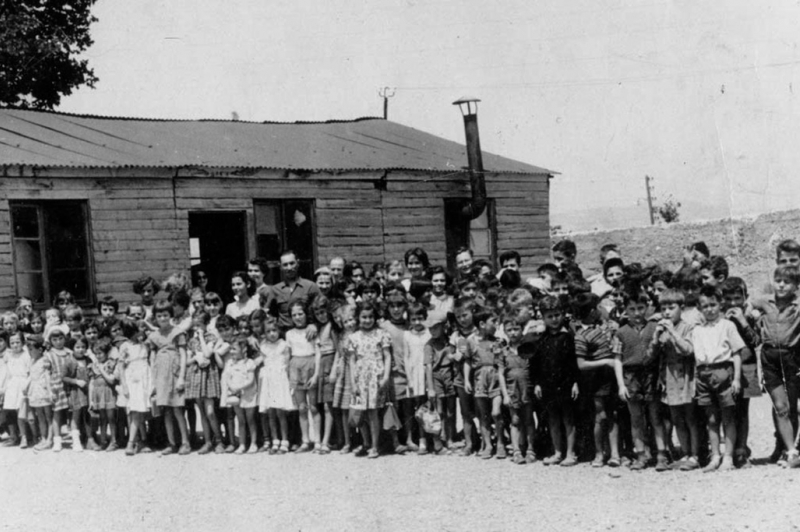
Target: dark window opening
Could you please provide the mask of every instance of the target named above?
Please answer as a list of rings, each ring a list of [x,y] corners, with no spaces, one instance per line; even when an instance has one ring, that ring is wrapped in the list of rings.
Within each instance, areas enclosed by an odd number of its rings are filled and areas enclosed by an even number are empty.
[[[450,270],[455,271],[455,256],[458,249],[464,247],[471,249],[475,259],[487,259],[496,267],[497,256],[496,243],[496,229],[495,204],[493,199],[487,200],[487,205],[481,216],[471,221],[460,213],[469,200],[460,198],[445,199],[445,227],[447,266]]]
[[[314,205],[312,200],[257,200],[254,205],[255,216],[256,256],[266,259],[269,270],[265,283],[275,284],[281,281],[280,264],[280,255],[283,250],[290,249],[296,253],[300,266],[300,275],[307,279],[312,279],[316,261]]]
[[[91,263],[91,253],[88,220],[88,205],[82,201],[43,201],[39,202],[11,201],[10,206],[16,290],[18,297],[28,297],[38,306],[49,305],[56,294],[63,290],[70,292],[75,298],[77,304],[84,306],[94,305],[94,292]]]

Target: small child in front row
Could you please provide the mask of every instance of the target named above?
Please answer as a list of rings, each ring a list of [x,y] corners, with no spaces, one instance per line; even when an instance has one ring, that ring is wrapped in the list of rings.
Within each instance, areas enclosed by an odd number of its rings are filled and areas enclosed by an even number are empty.
[[[148,452],[149,450],[144,444],[146,437],[145,416],[150,411],[152,390],[150,365],[149,360],[149,350],[145,342],[149,330],[143,319],[138,322],[131,320],[123,320],[122,325],[122,333],[128,340],[121,345],[119,350],[120,358],[122,389],[127,395],[126,400],[129,419],[128,441],[125,452],[126,456],[132,456],[139,452]]]
[[[507,455],[504,440],[502,410],[501,412],[502,399],[497,364],[498,349],[495,336],[497,319],[489,309],[481,308],[474,312],[473,318],[476,325],[476,331],[467,338],[467,354],[464,365],[464,379],[465,391],[469,394],[474,392],[483,443],[483,448],[480,457],[489,460],[492,456],[492,443],[491,438],[492,420],[494,418],[497,441],[496,459],[505,459]]]
[[[736,398],[741,391],[741,351],[746,347],[734,324],[730,321],[722,318],[721,309],[723,298],[721,292],[716,287],[706,286],[701,289],[699,299],[699,308],[705,320],[692,330],[692,340],[697,368],[697,403],[706,410],[709,441],[712,455],[708,465],[703,470],[704,472],[733,470],[734,466],[733,456],[736,442]],[[724,425],[725,441],[725,457],[720,456],[720,424]]]
[[[408,308],[409,329],[403,332],[402,352],[393,354],[402,356],[407,378],[406,397],[396,399],[405,403],[404,409],[413,412],[423,403],[426,395],[426,373],[424,361],[425,346],[431,338],[430,332],[425,324],[428,318],[428,309],[420,303],[413,303]],[[425,433],[421,424],[418,424],[419,432],[419,439],[418,454],[423,455],[428,453]],[[440,446],[442,442],[435,442]]]
[[[89,343],[85,338],[81,337],[74,341],[72,348],[72,354],[66,362],[62,379],[69,398],[69,403],[72,414],[70,426],[72,437],[72,450],[80,452],[84,450],[81,440],[82,433],[86,432],[89,405],[88,394],[89,365],[91,361],[88,356],[89,350]],[[95,446],[91,433],[87,439],[88,450],[94,450]]]
[[[761,396],[761,390],[756,353],[756,349],[761,341],[756,326],[755,318],[746,310],[747,300],[747,287],[743,279],[736,277],[728,277],[720,287],[724,300],[723,308],[725,313],[725,318],[731,321],[736,327],[745,345],[741,353],[741,374],[742,389],[741,393],[736,399],[736,409],[737,437],[734,458],[736,467],[745,467],[749,465],[750,450],[747,444],[749,433],[749,404],[751,398]]]
[[[228,404],[232,406],[237,419],[239,432],[239,447],[235,450],[235,454],[254,454],[258,452],[257,441],[256,411],[258,404],[258,396],[255,375],[255,362],[247,356],[249,349],[246,337],[242,335],[237,337],[230,343],[231,358],[227,365],[226,379],[224,384],[227,388]],[[248,432],[250,439],[250,445],[248,450],[247,443]]]
[[[41,335],[28,335],[26,342],[31,361],[30,376],[30,381],[27,392],[28,404],[32,411],[37,424],[41,440],[34,446],[34,450],[39,451],[52,448],[53,443],[52,420],[52,400],[53,396],[50,378],[50,362],[43,352],[45,342]]]
[[[647,420],[649,419],[655,437],[657,452],[656,471],[665,471],[669,469],[666,451],[666,437],[660,411],[661,407],[660,399],[657,395],[658,361],[649,347],[656,331],[656,324],[645,317],[650,300],[645,292],[634,287],[623,292],[624,302],[628,323],[618,329],[612,343],[612,349],[615,355],[615,367],[619,397],[627,403],[631,421],[631,434],[637,456],[630,466],[630,470],[641,470],[647,466],[649,452],[647,448]]]
[[[330,441],[334,422],[332,409],[335,381],[330,379],[335,359],[337,337],[330,311],[330,302],[327,297],[320,295],[312,300],[311,309],[318,331],[316,342],[320,352],[320,375],[317,385],[317,399],[323,405],[324,413],[324,426],[321,438],[319,449],[314,449],[321,454],[330,454]]]
[[[663,386],[662,402],[668,405],[671,419],[680,443],[683,457],[675,466],[682,471],[690,471],[699,468],[698,456],[700,452],[699,431],[695,415],[694,403],[695,389],[695,365],[693,348],[691,338],[693,326],[682,319],[681,312],[684,301],[683,292],[672,289],[666,289],[659,295],[659,303],[663,317],[659,322],[651,343],[654,357],[660,360],[660,375]]]
[[[522,337],[524,321],[520,319],[516,311],[513,310],[503,316],[503,329],[508,341],[503,347],[503,351],[499,365],[499,379],[504,405],[511,409],[511,436],[513,448],[513,463],[518,464],[532,463],[536,461],[533,444],[534,438],[533,412],[529,388],[530,376],[529,358],[532,353],[520,348]]]
[[[270,433],[273,439],[271,446],[268,450],[269,454],[286,454],[289,450],[287,412],[296,410],[291,391],[288,373],[289,356],[288,345],[280,336],[280,332],[276,318],[267,315],[264,320],[263,335],[259,340],[259,357],[255,360],[263,365],[260,372],[262,378],[259,399],[259,412],[268,414]]]
[[[100,446],[97,450],[104,448],[108,451],[113,451],[119,448],[116,438],[116,398],[114,392],[115,380],[114,376],[116,361],[109,358],[109,353],[113,346],[107,337],[96,341],[94,352],[97,360],[90,366],[89,383],[89,410],[92,421],[92,432],[98,431]],[[107,444],[107,436],[110,432],[110,439]]]
[[[546,296],[540,302],[539,307],[546,328],[537,343],[537,350],[530,363],[531,381],[534,386],[534,396],[545,404],[555,454],[543,460],[544,465],[573,466],[577,464],[577,457],[575,453],[576,431],[574,416],[574,403],[579,393],[578,381],[580,375],[576,359],[574,339],[571,333],[564,329],[564,312],[560,299],[556,296]],[[566,448],[563,441],[566,435]]]
[[[452,355],[452,350],[446,332],[446,323],[442,322],[434,325],[429,329],[430,339],[424,347],[424,362],[426,375],[428,396],[430,400],[435,401],[437,410],[443,422],[444,436],[448,450],[452,451],[455,447],[454,440],[456,432],[456,389],[454,383],[456,370]]]

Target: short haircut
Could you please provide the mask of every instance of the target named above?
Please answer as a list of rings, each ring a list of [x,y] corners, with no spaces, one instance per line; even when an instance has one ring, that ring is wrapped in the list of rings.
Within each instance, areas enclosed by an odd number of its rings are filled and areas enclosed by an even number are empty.
[[[669,288],[660,294],[659,299],[659,304],[662,305],[671,304],[675,304],[682,307],[685,303],[685,296],[683,292],[679,290]]]
[[[572,240],[565,239],[556,243],[552,248],[552,252],[559,252],[569,257],[574,259],[577,254],[577,249],[575,244]]]
[[[171,294],[170,298],[173,303],[182,307],[187,310],[191,304],[191,297],[187,291],[181,289]]]
[[[685,292],[698,290],[702,284],[699,272],[691,269],[682,269],[675,277],[673,285]]]
[[[578,293],[572,301],[572,308],[573,314],[577,319],[582,320],[590,316],[593,311],[597,308],[600,302],[600,298],[596,294],[590,293]]]
[[[129,339],[133,338],[139,331],[138,324],[134,321],[129,319],[125,319],[121,321],[121,327],[123,336]]]
[[[174,310],[172,304],[168,301],[162,300],[156,302],[153,307],[152,314],[155,317],[159,313],[168,313],[170,317],[174,317]]]
[[[476,325],[485,322],[494,317],[494,314],[492,310],[486,307],[481,307],[476,308],[473,312],[473,323]]]
[[[352,261],[344,265],[343,272],[343,277],[353,277],[353,272],[357,270],[361,270],[362,275],[366,276],[366,270],[360,262],[356,261]]]
[[[515,313],[508,308],[501,316],[501,322],[505,328],[512,324],[516,326],[522,326],[518,321]]]
[[[781,254],[795,254],[800,255],[800,243],[793,239],[784,239],[777,245],[776,252],[776,258],[780,258]]]
[[[69,291],[63,290],[58,292],[55,297],[53,301],[53,306],[58,306],[58,303],[62,302],[71,305],[75,305],[75,298]]]
[[[100,324],[96,319],[91,318],[86,320],[81,323],[80,328],[81,332],[85,334],[86,331],[93,328],[97,331],[99,335],[101,328]]]
[[[262,274],[266,276],[269,272],[269,267],[266,260],[261,257],[255,257],[257,258],[250,259],[247,263],[248,266],[252,265],[258,267]]]
[[[777,280],[781,279],[786,281],[796,286],[800,283],[800,270],[795,266],[786,265],[777,267],[774,272],[773,279]]]
[[[411,281],[409,289],[409,293],[413,298],[418,299],[423,296],[426,292],[430,291],[432,287],[431,281],[425,278],[416,278]]]
[[[474,253],[470,248],[463,246],[461,246],[456,250],[455,255],[456,257],[461,254],[463,253],[467,253],[471,256],[469,257],[474,257]]]
[[[509,306],[514,309],[525,306],[529,306],[534,304],[534,299],[530,291],[524,288],[517,288],[509,295],[507,301]]]
[[[284,249],[281,253],[279,257],[279,259],[281,259],[286,256],[291,255],[297,260],[298,259],[298,255],[297,254],[294,250],[290,249]]]
[[[474,299],[470,297],[460,296],[455,299],[454,304],[454,312],[460,310],[473,311],[476,306],[476,303]]]
[[[613,243],[609,243],[604,245],[600,248],[600,256],[602,261],[604,262],[606,257],[609,252],[614,252],[619,253],[619,249],[617,245]]]
[[[450,288],[452,284],[452,276],[447,272],[443,266],[439,265],[435,265],[429,269],[427,274],[428,278],[432,280],[434,275],[444,275],[445,279],[445,284],[446,290]]]
[[[143,276],[136,280],[133,284],[133,292],[138,295],[141,295],[146,287],[150,284],[152,286],[154,295],[158,293],[161,289],[160,284],[153,277],[149,276]]]
[[[603,276],[605,277],[610,269],[614,267],[618,267],[624,271],[625,269],[624,261],[618,257],[613,257],[603,262]]]
[[[388,296],[391,292],[398,292],[404,296],[406,295],[407,291],[402,282],[396,281],[388,281],[383,288],[384,296]]]
[[[238,277],[243,281],[245,285],[247,290],[248,296],[252,296],[255,294],[256,288],[255,284],[247,273],[243,271],[237,271],[230,275],[231,280]]]
[[[193,319],[194,320],[199,318],[203,324],[208,325],[210,322],[211,317],[210,314],[202,310],[199,310],[194,313],[192,317]]]
[[[28,335],[25,339],[25,343],[38,349],[43,349],[45,342],[43,336],[38,334],[33,335]]]
[[[407,312],[409,320],[414,317],[420,317],[425,321],[428,317],[428,313],[427,309],[424,305],[417,303],[412,303],[408,308]]]
[[[659,281],[663,283],[667,288],[672,288],[674,281],[674,276],[671,271],[666,270],[661,271],[657,271],[652,274],[650,278],[650,284],[652,285]]]
[[[633,283],[625,286],[622,291],[624,305],[626,306],[632,303],[638,303],[647,305],[651,302],[649,297],[640,285]]]
[[[499,259],[499,264],[502,266],[506,262],[510,260],[515,260],[519,266],[522,264],[521,260],[521,256],[519,252],[515,250],[510,250],[504,252],[500,254]]]
[[[544,296],[539,302],[539,311],[543,314],[547,312],[563,312],[563,306],[561,300],[556,296]]]
[[[690,250],[699,252],[708,258],[710,256],[710,252],[708,247],[705,242],[699,241],[690,245]]]
[[[555,273],[557,274],[552,275],[551,282],[551,289],[553,285],[560,284],[569,285],[569,280],[566,275],[560,272]]]
[[[723,299],[721,290],[715,286],[710,286],[706,285],[701,288],[699,293],[699,297],[714,298],[720,303]]]
[[[470,275],[466,275],[458,279],[456,283],[456,287],[459,292],[461,292],[470,285],[473,285],[477,290],[478,282],[474,277]]]
[[[220,315],[217,319],[215,326],[217,330],[222,329],[230,329],[235,328],[236,324],[235,320],[225,313],[224,315]]]
[[[11,311],[7,311],[0,316],[0,322],[5,322],[6,320],[10,320],[18,324],[19,324],[20,320],[18,315],[15,313]]]
[[[519,288],[521,284],[521,277],[518,271],[514,270],[506,269],[501,274],[499,280],[502,287],[506,290],[513,290]]]
[[[727,278],[729,274],[729,267],[725,258],[718,255],[716,255],[702,261],[699,267],[700,270],[709,270],[714,278],[722,277]]]
[[[116,298],[110,295],[106,295],[100,300],[97,305],[97,311],[100,312],[103,306],[111,306],[116,314],[119,310],[119,303]]]
[[[222,304],[222,300],[220,296],[215,292],[207,292],[204,297],[204,303],[211,305]]]
[[[552,276],[558,274],[559,270],[555,264],[551,263],[546,263],[541,265],[537,269],[537,274],[547,273]]]
[[[79,321],[83,321],[83,312],[81,308],[73,305],[66,308],[64,312],[64,316],[67,320],[71,319],[75,319]]]
[[[740,294],[747,299],[748,293],[746,282],[740,277],[732,276],[734,277],[729,277],[721,284],[720,288],[723,295],[732,294]]]

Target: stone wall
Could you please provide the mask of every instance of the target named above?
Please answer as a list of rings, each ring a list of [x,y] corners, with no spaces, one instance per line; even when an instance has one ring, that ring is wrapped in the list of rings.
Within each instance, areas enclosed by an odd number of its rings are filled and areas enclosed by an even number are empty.
[[[571,238],[578,246],[578,261],[587,276],[591,271],[599,271],[599,250],[605,243],[617,243],[626,262],[659,263],[673,270],[679,268],[682,258],[682,248],[690,243],[702,240],[708,245],[712,255],[717,254],[723,255],[729,262],[731,274],[745,278],[752,294],[763,292],[770,278],[775,265],[775,248],[778,242],[786,238],[800,239],[800,209],[766,214],[750,218],[728,219],[697,223],[683,223],[584,233],[570,233],[553,237],[553,244],[561,238]]]

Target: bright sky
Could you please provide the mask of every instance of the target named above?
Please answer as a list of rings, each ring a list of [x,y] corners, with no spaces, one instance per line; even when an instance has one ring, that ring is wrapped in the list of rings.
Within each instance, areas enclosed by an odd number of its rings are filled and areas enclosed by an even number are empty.
[[[376,92],[383,86],[397,88],[389,109],[389,119],[463,143],[461,115],[450,103],[465,94],[482,99],[479,115],[482,149],[561,172],[551,183],[552,223],[574,230],[647,224],[644,175],[653,175],[657,202],[671,195],[682,202],[682,218],[687,221],[792,208],[800,206],[800,190],[793,175],[800,166],[798,103],[800,63],[797,26],[800,4],[786,0],[682,0],[658,2],[642,0],[496,0],[372,0],[363,3],[350,0],[138,0],[134,2],[99,0],[94,11],[99,20],[91,30],[96,43],[86,55],[100,80],[95,90],[81,89],[63,101],[60,111],[106,115],[175,118],[229,118],[234,110],[242,120],[320,120],[381,115],[383,105]]]

